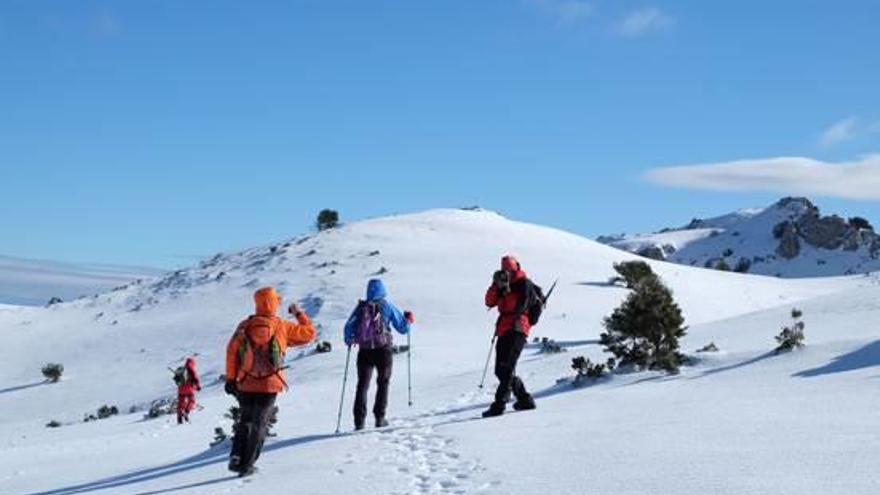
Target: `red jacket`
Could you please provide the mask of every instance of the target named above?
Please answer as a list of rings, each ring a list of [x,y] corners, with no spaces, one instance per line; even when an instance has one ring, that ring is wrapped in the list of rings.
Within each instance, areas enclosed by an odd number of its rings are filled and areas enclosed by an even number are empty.
[[[511,282],[511,291],[503,295],[493,283],[486,292],[485,301],[487,308],[497,307],[499,311],[499,316],[496,323],[496,335],[500,337],[518,325],[521,332],[528,336],[531,327],[525,306],[525,284],[527,277],[526,272],[522,270],[517,260],[512,256],[505,256],[502,260],[502,269],[512,273]]]
[[[201,389],[199,376],[196,369],[196,364],[194,359],[190,357],[186,361],[184,366],[188,370],[189,380],[178,386],[178,393],[181,395],[193,395],[195,391]]]

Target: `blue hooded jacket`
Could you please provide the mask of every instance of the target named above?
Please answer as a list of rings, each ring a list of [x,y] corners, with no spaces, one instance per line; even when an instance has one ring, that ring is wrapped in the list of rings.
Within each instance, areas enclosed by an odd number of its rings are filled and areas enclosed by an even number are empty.
[[[403,313],[394,305],[386,299],[387,295],[387,290],[383,282],[379,279],[371,279],[368,283],[366,297],[367,302],[378,302],[380,306],[381,311],[386,327],[391,326],[401,334],[407,334],[410,330],[410,325]],[[351,314],[345,325],[344,333],[344,337],[346,345],[351,345],[353,344],[358,322],[358,308],[356,307]]]

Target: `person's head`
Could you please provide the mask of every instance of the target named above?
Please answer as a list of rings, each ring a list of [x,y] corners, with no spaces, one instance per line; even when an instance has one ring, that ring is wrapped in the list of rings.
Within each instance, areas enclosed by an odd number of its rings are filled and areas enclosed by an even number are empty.
[[[512,255],[507,255],[502,258],[501,263],[501,270],[506,272],[512,277],[521,270],[521,266],[517,259]]]
[[[195,368],[196,362],[194,357],[187,357],[185,363],[185,367],[190,368]]]
[[[385,286],[381,279],[372,279],[368,281],[366,297],[368,301],[374,301],[378,300],[383,299],[387,296],[387,291]]]
[[[274,315],[281,304],[282,298],[273,287],[264,287],[256,291],[254,295],[256,314],[265,315]]]

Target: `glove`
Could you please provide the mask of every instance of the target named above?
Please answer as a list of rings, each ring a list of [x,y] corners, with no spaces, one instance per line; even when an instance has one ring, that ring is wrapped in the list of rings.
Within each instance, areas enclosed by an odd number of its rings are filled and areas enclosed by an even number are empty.
[[[503,294],[505,294],[510,291],[510,279],[508,273],[502,270],[497,270],[493,275],[493,283],[497,289]]]
[[[409,324],[414,324],[415,322],[414,316],[412,312],[408,311],[404,311],[404,316],[405,318]]]
[[[230,395],[234,395],[233,396],[237,394],[237,388],[236,383],[232,380],[227,380],[224,386],[224,390],[226,394]]]
[[[202,389],[200,385],[196,385],[196,389],[197,391],[201,391]]]

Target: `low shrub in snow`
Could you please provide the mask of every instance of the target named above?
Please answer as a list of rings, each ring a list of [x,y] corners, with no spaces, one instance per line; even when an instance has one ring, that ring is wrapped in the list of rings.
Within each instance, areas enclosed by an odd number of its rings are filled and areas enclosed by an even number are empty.
[[[64,366],[59,363],[47,363],[41,370],[43,375],[49,383],[55,383],[60,380],[64,370]]]
[[[408,345],[393,345],[392,348],[392,353],[395,354],[402,354],[408,352],[410,348]]]
[[[46,424],[46,427],[49,428],[57,428],[62,426],[62,425],[59,421],[55,420],[51,420],[50,422]]]
[[[792,323],[790,325],[783,327],[782,331],[775,338],[779,346],[775,350],[776,353],[790,351],[803,346],[805,338],[804,331],[805,325],[801,318],[804,314],[798,309],[794,308],[791,312]]]
[[[60,304],[64,301],[59,297],[55,296],[55,297],[50,298],[46,305],[48,307],[53,306],[57,304]]]
[[[700,353],[709,352],[717,352],[720,350],[719,349],[714,342],[710,342],[709,344],[697,350],[696,352]]]
[[[660,369],[675,373],[687,358],[679,352],[679,339],[685,335],[684,319],[680,309],[673,297],[671,290],[656,277],[647,277],[640,281],[620,306],[604,319],[603,324],[606,331],[600,335],[600,343],[605,347],[604,351],[613,354],[621,366],[633,366],[643,369]]]
[[[627,288],[634,289],[639,282],[647,278],[654,278],[655,276],[650,266],[645,261],[627,261],[613,264],[613,268],[620,275],[609,280],[612,283],[624,282]]]
[[[143,419],[154,419],[164,415],[176,414],[177,405],[177,401],[176,397],[168,397],[155,400],[151,403],[149,408],[145,414]]]
[[[316,353],[328,353],[332,351],[332,345],[330,342],[326,341],[322,341],[317,343],[315,350]]]
[[[85,422],[97,421],[98,420],[105,419],[118,414],[119,412],[118,408],[115,406],[106,405],[106,404],[97,409],[96,414],[86,414],[83,420]]]
[[[230,437],[223,428],[218,426],[214,430],[214,438],[212,442],[209,443],[210,447],[214,447],[221,444],[230,439]]]
[[[565,352],[565,348],[554,340],[546,337],[543,337],[540,342],[541,342],[540,352],[543,353],[549,353],[549,354]]]
[[[576,375],[574,379],[574,385],[579,385],[589,380],[594,380],[599,378],[608,372],[613,371],[616,364],[615,358],[609,358],[606,363],[594,363],[588,358],[579,356],[572,359],[572,363],[571,367],[576,371]]]

